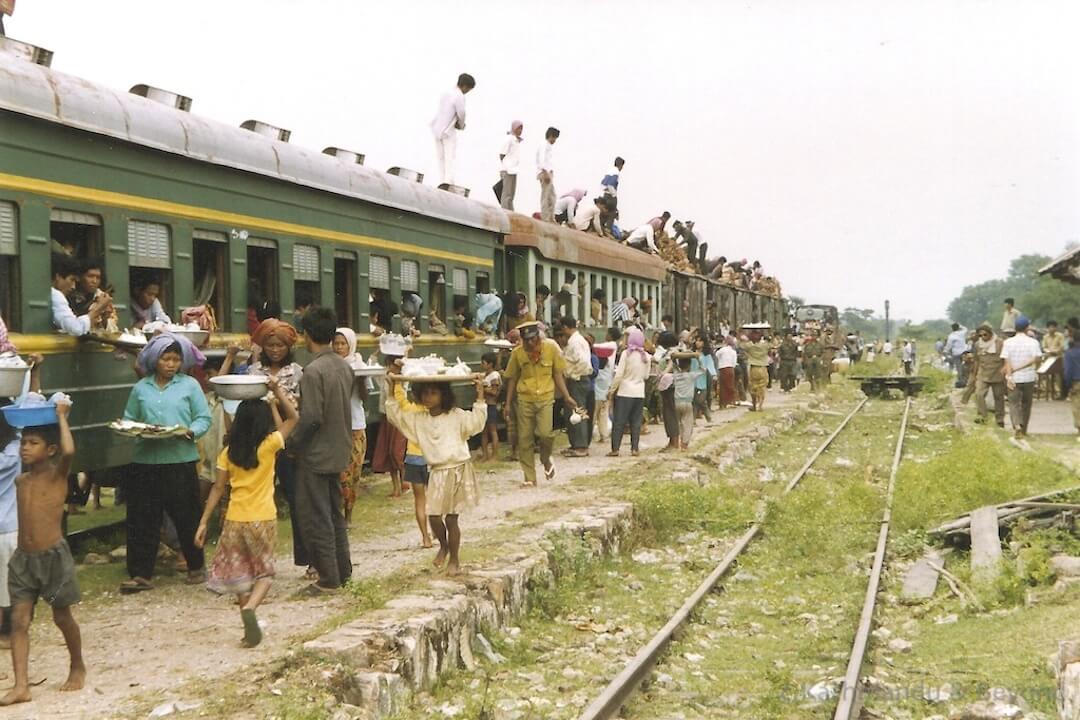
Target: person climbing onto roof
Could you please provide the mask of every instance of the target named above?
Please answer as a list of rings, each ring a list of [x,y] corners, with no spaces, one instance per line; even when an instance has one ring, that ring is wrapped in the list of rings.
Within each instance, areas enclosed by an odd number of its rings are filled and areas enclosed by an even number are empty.
[[[456,155],[457,132],[465,129],[465,95],[475,88],[475,79],[469,73],[463,73],[458,76],[456,88],[442,95],[437,112],[430,125],[435,141],[437,162],[442,183],[454,184]]]
[[[670,217],[670,213],[666,211],[660,216],[653,218],[647,223],[640,226],[630,233],[623,241],[624,244],[640,249],[648,248],[651,253],[658,254],[658,250],[655,241],[655,236],[662,232],[667,221]]]
[[[607,196],[617,196],[620,174],[625,164],[625,160],[621,156],[617,156],[614,161],[614,172],[609,173],[603,177],[601,183],[602,189],[602,193]]]
[[[573,221],[573,227],[578,230],[603,236],[602,215],[605,208],[605,201],[603,197],[598,196],[593,199],[592,205],[584,204],[579,206],[575,214]]]
[[[585,196],[587,192],[583,189],[575,188],[559,197],[555,204],[554,210],[556,222],[569,225],[573,223],[578,205]]]

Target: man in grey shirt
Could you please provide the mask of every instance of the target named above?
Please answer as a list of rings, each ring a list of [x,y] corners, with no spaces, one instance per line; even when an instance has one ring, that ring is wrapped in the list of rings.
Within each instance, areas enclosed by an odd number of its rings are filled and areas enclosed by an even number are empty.
[[[337,327],[335,312],[329,308],[315,307],[306,312],[302,319],[303,338],[313,359],[305,368],[300,384],[301,405],[299,423],[287,442],[287,449],[297,457],[296,478],[296,508],[298,524],[313,566],[318,572],[318,581],[302,592],[311,596],[335,590],[350,578],[352,566],[340,488],[340,474],[348,465],[352,448],[350,399],[354,380],[353,371],[343,358],[333,353],[331,346]]]

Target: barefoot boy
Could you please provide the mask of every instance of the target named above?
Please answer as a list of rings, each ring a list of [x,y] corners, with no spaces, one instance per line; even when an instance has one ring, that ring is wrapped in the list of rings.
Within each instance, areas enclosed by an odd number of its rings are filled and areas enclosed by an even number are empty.
[[[81,599],[71,552],[61,533],[61,521],[68,489],[67,482],[75,449],[68,422],[69,404],[56,404],[59,425],[23,428],[20,452],[22,462],[29,470],[16,479],[18,514],[18,546],[10,562],[8,580],[13,611],[11,643],[15,683],[13,688],[0,699],[0,705],[10,705],[31,700],[28,681],[29,631],[33,608],[40,597],[52,607],[54,621],[62,633],[70,655],[69,675],[61,690],[68,691],[82,689],[86,673],[81,653],[81,635],[70,608]]]

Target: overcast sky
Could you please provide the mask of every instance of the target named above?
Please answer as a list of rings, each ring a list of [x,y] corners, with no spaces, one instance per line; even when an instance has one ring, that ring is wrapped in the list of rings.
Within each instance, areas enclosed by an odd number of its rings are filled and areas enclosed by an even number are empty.
[[[713,254],[760,260],[788,292],[815,302],[880,308],[889,297],[894,316],[922,319],[943,316],[947,304],[965,285],[1004,275],[1010,259],[1027,251],[1057,256],[1078,230],[1080,97],[1076,43],[1080,2],[1004,2],[772,0],[768,2],[588,0],[517,0],[513,2],[204,0],[200,2],[19,0],[15,16],[6,19],[8,35],[54,50],[53,68],[121,89],[143,82],[194,97],[193,111],[232,124],[255,118],[292,130],[292,143],[318,149],[333,145],[366,152],[368,165],[381,169],[401,165],[436,175],[430,123],[440,93],[451,88],[459,72],[471,72],[479,84],[468,97],[467,128],[459,140],[459,181],[486,203],[497,174],[497,149],[512,118],[525,122],[525,170],[518,188],[518,211],[537,211],[540,191],[531,170],[533,155],[547,125],[558,126],[555,189],[596,189],[616,153],[628,159],[619,188],[622,225],[632,227],[667,209],[677,218],[693,219]]]

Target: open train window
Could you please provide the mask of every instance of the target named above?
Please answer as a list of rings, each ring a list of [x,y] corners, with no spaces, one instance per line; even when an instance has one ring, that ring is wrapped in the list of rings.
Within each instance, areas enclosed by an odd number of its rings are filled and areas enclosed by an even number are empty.
[[[487,294],[491,292],[490,278],[488,272],[477,271],[475,277],[476,289],[476,293],[482,293]]]
[[[553,290],[555,297],[553,313],[559,317],[565,317],[566,315],[579,316],[576,306],[577,290],[577,275],[573,271],[565,270],[563,276],[562,282],[558,287],[553,286]]]
[[[420,292],[420,266],[416,260],[400,260],[400,290],[401,294],[400,309],[400,314],[402,321],[402,333],[409,336],[414,330],[420,330],[420,318],[424,302]]]
[[[61,253],[81,259],[102,256],[104,248],[102,220],[98,215],[62,209],[53,209],[50,213],[50,233],[52,252]]]
[[[18,299],[18,218],[15,203],[0,201],[0,315],[9,329],[16,330],[21,328]]]
[[[429,322],[432,314],[442,322],[446,322],[445,303],[446,279],[444,266],[433,264],[428,266],[428,306]]]
[[[196,229],[193,232],[193,259],[194,283],[193,306],[205,305],[212,309],[216,320],[221,324],[228,320],[228,299],[227,286],[228,276],[227,253],[228,249],[226,233]]]
[[[467,270],[460,268],[454,268],[452,277],[453,297],[453,307],[455,315],[459,315],[464,317],[467,325],[471,321],[472,315],[468,294],[468,274]]]
[[[277,308],[280,314],[278,276],[278,258],[277,243],[269,239],[248,237],[247,241],[246,256],[249,282],[248,307],[258,312],[264,302],[270,303]]]
[[[311,245],[295,243],[293,249],[294,306],[298,316],[309,307],[319,304],[321,295],[320,278],[320,261],[319,248]]]
[[[355,277],[357,259],[355,253],[348,251],[334,250],[334,282],[335,310],[340,323],[347,327],[353,328],[357,326],[356,320],[357,292]]]
[[[171,227],[165,224],[140,220],[128,220],[129,285],[131,292],[131,314],[133,323],[137,328],[148,322],[173,320],[170,311]]]

